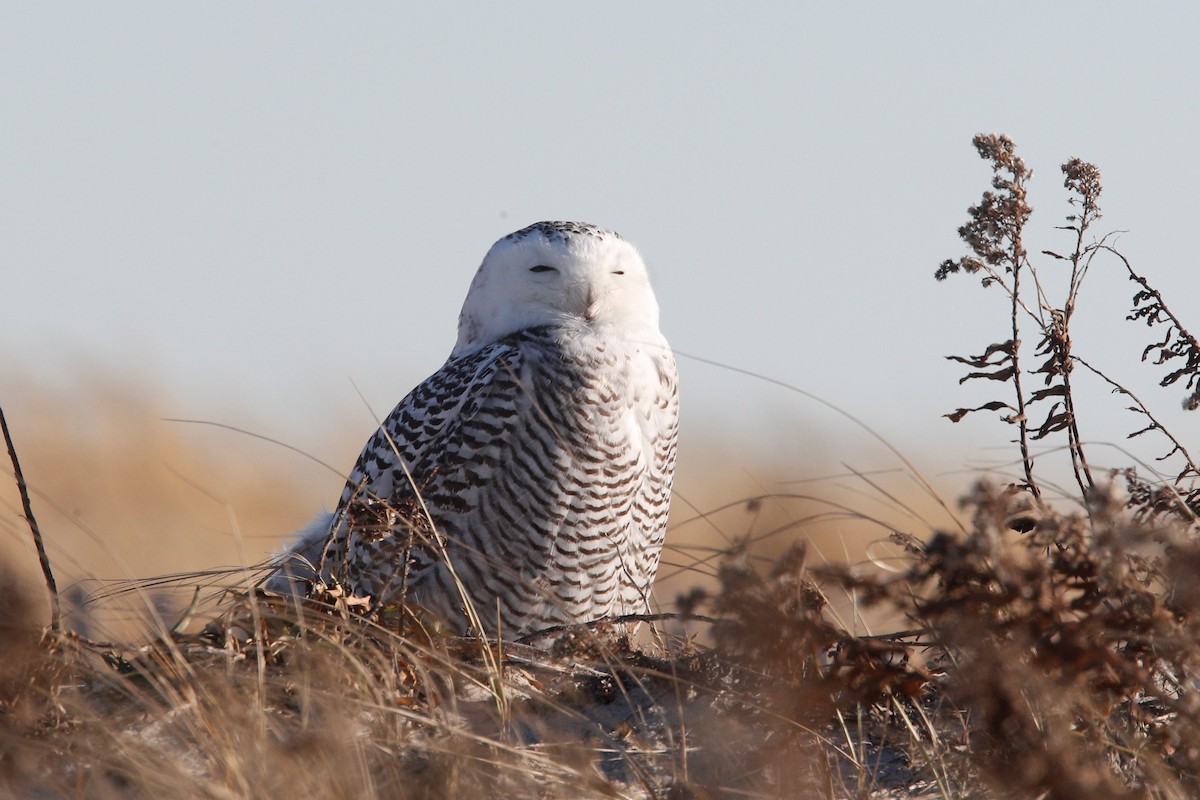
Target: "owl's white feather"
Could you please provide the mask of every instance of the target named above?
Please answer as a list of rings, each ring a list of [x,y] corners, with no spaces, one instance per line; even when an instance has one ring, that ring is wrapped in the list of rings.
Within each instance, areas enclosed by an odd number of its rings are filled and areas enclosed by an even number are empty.
[[[403,399],[363,449],[324,539],[312,533],[294,545],[290,560],[310,562],[324,582],[336,581],[351,593],[368,598],[371,610],[400,601],[426,608],[452,627],[465,631],[473,618],[488,632],[514,636],[562,623],[583,622],[645,611],[665,532],[675,458],[678,408],[675,363],[658,325],[659,311],[644,263],[635,249],[613,232],[583,223],[543,222],[509,235],[494,244],[474,277],[459,318],[458,339],[447,363]],[[267,585],[278,590],[289,588],[288,570],[280,570]],[[293,566],[289,573],[311,581],[316,575]]]

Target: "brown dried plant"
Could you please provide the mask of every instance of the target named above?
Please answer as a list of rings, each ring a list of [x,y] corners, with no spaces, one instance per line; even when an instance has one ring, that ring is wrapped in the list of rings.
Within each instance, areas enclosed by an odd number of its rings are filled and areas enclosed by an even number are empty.
[[[1030,443],[1063,432],[1081,498],[1097,487],[1079,429],[1079,410],[1071,376],[1077,364],[1092,372],[1134,402],[1128,409],[1142,416],[1146,422],[1128,438],[1154,431],[1167,439],[1171,448],[1160,460],[1178,457],[1184,462],[1169,489],[1155,489],[1130,471],[1131,501],[1156,514],[1168,509],[1194,523],[1199,495],[1194,484],[1200,473],[1183,443],[1165,428],[1138,397],[1076,353],[1070,331],[1083,283],[1098,256],[1108,254],[1119,261],[1139,287],[1127,318],[1166,328],[1163,339],[1144,348],[1142,360],[1155,356],[1154,364],[1172,363],[1176,367],[1160,381],[1166,387],[1182,380],[1189,393],[1183,403],[1185,410],[1200,407],[1200,346],[1152,286],[1111,243],[1116,233],[1093,237],[1094,226],[1100,218],[1101,175],[1097,167],[1079,158],[1070,158],[1061,168],[1072,211],[1059,229],[1072,233],[1072,248],[1065,255],[1045,248],[1040,255],[1070,266],[1062,299],[1054,301],[1045,270],[1031,261],[1023,238],[1033,210],[1027,201],[1028,184],[1034,174],[1017,154],[1013,140],[1000,134],[979,134],[972,140],[980,157],[992,163],[993,189],[984,193],[981,202],[968,208],[969,220],[958,231],[972,254],[943,262],[934,273],[939,282],[955,272],[983,273],[983,286],[999,285],[1009,297],[1009,338],[990,344],[980,356],[947,356],[972,368],[960,381],[983,379],[1010,384],[1012,400],[995,400],[973,408],[960,408],[946,416],[956,423],[975,410],[1001,411],[1003,421],[1017,426],[1025,489],[1038,501],[1044,493],[1035,475]],[[1042,377],[1042,387],[1030,391],[1023,385],[1021,329],[1032,323],[1039,337],[1034,353],[1043,360],[1029,375]],[[1031,422],[1028,413],[1049,403],[1039,422]]]
[[[939,281],[956,272],[983,273],[982,286],[999,285],[1009,297],[1011,325],[1010,338],[989,345],[980,356],[947,356],[974,369],[961,380],[983,379],[1013,384],[1013,401],[993,401],[975,408],[961,408],[946,416],[956,423],[969,413],[980,410],[1007,411],[1001,419],[1018,427],[1018,438],[1027,489],[1037,498],[1042,493],[1033,475],[1033,458],[1030,452],[1030,429],[1026,408],[1029,399],[1023,389],[1020,353],[1020,311],[1037,318],[1038,314],[1027,306],[1023,298],[1021,280],[1029,265],[1024,240],[1025,227],[1033,210],[1027,200],[1028,185],[1033,173],[1015,153],[1015,144],[1008,136],[979,134],[972,140],[980,157],[990,161],[993,169],[992,191],[985,191],[979,204],[969,207],[969,221],[958,229],[959,234],[973,254],[944,261],[934,275]]]

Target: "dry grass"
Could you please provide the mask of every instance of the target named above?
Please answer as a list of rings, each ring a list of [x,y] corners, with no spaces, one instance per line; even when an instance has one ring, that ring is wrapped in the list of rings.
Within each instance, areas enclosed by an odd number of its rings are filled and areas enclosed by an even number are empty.
[[[1069,327],[1080,285],[1095,257],[1115,257],[1139,285],[1129,317],[1157,329],[1147,355],[1169,367],[1163,385],[1184,384],[1190,406],[1196,406],[1200,348],[1161,296],[1103,238],[1088,238],[1099,215],[1100,172],[1074,158],[1063,169],[1078,212],[1067,220],[1074,248],[1045,256],[1070,265],[1069,285],[1058,302],[1025,249],[1025,185],[1031,176],[1005,137],[981,136],[975,142],[996,178],[961,233],[972,254],[943,264],[937,276],[976,272],[1005,293],[1006,338],[959,362],[1007,394],[973,411],[996,411],[1015,431],[1022,478],[1010,485],[980,480],[950,518],[933,492],[908,499],[874,475],[848,475],[862,493],[849,497],[820,482],[725,504],[706,493],[703,512],[677,514],[658,598],[680,595],[635,647],[602,625],[561,630],[548,648],[450,637],[423,628],[401,610],[370,621],[312,601],[300,605],[239,587],[242,572],[225,573],[230,588],[204,619],[150,614],[126,645],[46,631],[37,592],[22,577],[0,581],[0,788],[10,796],[71,797],[516,797],[1108,798],[1187,798],[1200,792],[1200,607],[1196,469],[1184,443],[1162,428],[1148,405],[1132,397],[1139,435],[1161,437],[1171,475],[1096,474],[1074,425],[1083,403],[1070,379],[1074,368],[1095,369],[1076,354]],[[812,534],[853,521],[868,539],[891,533],[887,559],[818,557]],[[1074,503],[1050,504],[1031,442],[1062,438],[1078,488]],[[81,461],[35,438],[25,455],[42,497],[65,496],[49,485]],[[286,528],[306,491],[280,497],[264,528]],[[191,513],[180,495],[161,491],[162,515]],[[1032,371],[1019,341],[1030,324],[1037,335]],[[119,496],[112,513],[146,513],[140,499]],[[149,608],[159,607],[157,589],[129,593]],[[225,502],[250,519],[248,494]],[[690,541],[679,536],[693,527],[709,532]],[[99,452],[124,452],[114,439]]]
[[[842,566],[807,567],[803,547],[791,548],[763,573],[740,551],[722,558],[717,591],[688,598],[694,610],[713,615],[711,647],[664,634],[658,647],[634,649],[591,628],[566,632],[548,649],[442,637],[395,618],[378,625],[313,604],[297,609],[278,599],[244,594],[229,598],[222,614],[196,633],[165,633],[141,647],[121,647],[45,637],[16,590],[5,604],[3,777],[14,793],[90,797],[179,795],[201,797],[316,796],[763,797],[1017,797],[1193,796],[1200,740],[1190,676],[1197,666],[1197,599],[1190,583],[1200,548],[1178,529],[1131,524],[1116,502],[1097,508],[1097,517],[1047,515],[1023,535],[1010,527],[1029,508],[1020,492],[982,487],[972,499],[973,527],[967,536],[938,535],[928,545],[900,538],[911,549],[909,569],[896,577]],[[851,636],[828,615],[824,596],[834,588],[853,589],[865,604],[902,609],[916,628],[878,637]]]

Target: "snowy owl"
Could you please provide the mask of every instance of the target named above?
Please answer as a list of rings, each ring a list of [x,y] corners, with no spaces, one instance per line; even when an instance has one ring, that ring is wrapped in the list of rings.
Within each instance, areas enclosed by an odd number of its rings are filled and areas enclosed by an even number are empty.
[[[539,222],[500,239],[487,253],[470,286],[459,317],[457,341],[447,362],[399,403],[367,443],[347,481],[335,514],[299,539],[267,587],[295,592],[294,577],[310,586],[318,571],[323,582],[358,598],[369,612],[399,601],[425,609],[455,631],[476,630],[515,638],[557,624],[583,622],[646,611],[665,533],[676,452],[678,405],[676,366],[669,345],[659,329],[659,310],[641,255],[615,232],[581,222]]]

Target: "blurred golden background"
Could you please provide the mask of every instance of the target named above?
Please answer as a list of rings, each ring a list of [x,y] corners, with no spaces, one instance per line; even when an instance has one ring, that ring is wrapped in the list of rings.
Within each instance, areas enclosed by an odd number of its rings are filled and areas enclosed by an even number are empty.
[[[195,584],[243,585],[259,573],[239,569],[259,565],[317,513],[336,504],[343,478],[374,426],[368,411],[317,420],[305,433],[302,453],[292,441],[267,441],[258,430],[241,431],[223,427],[220,419],[187,422],[171,419],[178,404],[144,385],[90,375],[74,386],[40,384],[28,375],[3,397],[4,409],[65,605],[68,625],[102,636],[126,637],[143,631],[151,606],[170,622],[188,604]],[[711,587],[720,554],[749,536],[748,558],[768,558],[800,537],[810,543],[809,560],[871,561],[886,568],[896,549],[885,542],[889,527],[921,535],[949,518],[903,469],[858,475],[817,444],[798,452],[746,452],[744,441],[722,439],[719,431],[684,428],[668,539],[655,595],[660,608],[671,609],[677,596],[697,585]],[[0,554],[31,590],[45,597],[37,560],[7,456],[0,485]],[[180,580],[148,584],[146,592],[111,592],[138,585],[135,580],[182,574]],[[849,615],[853,598],[829,598]],[[842,452],[841,460],[850,464],[855,456]]]

